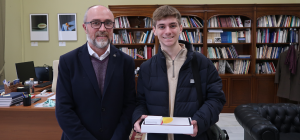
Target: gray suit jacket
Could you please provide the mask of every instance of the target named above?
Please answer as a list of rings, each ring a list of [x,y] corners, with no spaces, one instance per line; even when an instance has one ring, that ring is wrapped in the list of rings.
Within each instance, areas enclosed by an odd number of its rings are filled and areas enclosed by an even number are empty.
[[[295,50],[296,54],[297,65],[296,74],[291,74],[290,69],[289,71],[289,66],[285,64],[285,62],[288,50],[280,54],[279,59],[277,65],[275,77],[275,83],[279,83],[278,92],[277,91],[277,96],[285,98],[296,101],[300,101],[300,63],[299,58],[300,60],[300,54],[299,52]]]

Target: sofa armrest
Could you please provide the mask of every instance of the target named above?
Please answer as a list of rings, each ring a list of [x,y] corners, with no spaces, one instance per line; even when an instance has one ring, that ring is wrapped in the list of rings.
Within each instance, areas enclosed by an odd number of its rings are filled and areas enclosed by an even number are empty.
[[[246,132],[252,137],[256,140],[278,140],[279,134],[279,132],[277,128],[269,121],[265,118],[260,115],[256,109],[257,109],[259,105],[255,104],[246,104],[242,105],[239,105],[234,111],[234,112],[236,119],[239,123],[244,129],[244,132]]]

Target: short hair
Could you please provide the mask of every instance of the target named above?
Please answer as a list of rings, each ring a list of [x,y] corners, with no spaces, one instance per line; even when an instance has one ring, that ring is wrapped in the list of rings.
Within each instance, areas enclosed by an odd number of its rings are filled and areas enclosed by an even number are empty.
[[[156,22],[159,20],[163,19],[164,18],[171,17],[169,16],[174,17],[177,19],[179,25],[181,25],[181,15],[179,11],[175,8],[171,6],[167,5],[163,5],[165,6],[162,6],[156,9],[153,14],[153,24],[154,28],[156,26]]]
[[[87,16],[87,14],[90,8],[97,6],[98,5],[92,5],[94,6],[90,6],[86,11],[83,19],[83,23],[86,22]]]

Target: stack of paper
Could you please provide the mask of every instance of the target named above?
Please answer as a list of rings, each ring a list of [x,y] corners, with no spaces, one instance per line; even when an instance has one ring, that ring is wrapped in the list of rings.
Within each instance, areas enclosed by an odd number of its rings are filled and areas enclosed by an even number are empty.
[[[21,102],[23,99],[22,92],[11,92],[11,93],[3,95],[4,96],[0,96],[0,106],[10,106],[17,103]]]
[[[47,97],[54,94],[54,92],[47,92],[49,93],[45,92],[43,93],[38,94],[34,97]]]

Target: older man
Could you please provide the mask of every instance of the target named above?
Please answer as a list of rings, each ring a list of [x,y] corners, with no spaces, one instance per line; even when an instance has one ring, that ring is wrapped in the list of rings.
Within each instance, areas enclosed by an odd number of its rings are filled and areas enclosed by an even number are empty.
[[[135,92],[134,69],[134,62],[132,58],[120,51],[114,46],[110,44],[113,37],[114,17],[111,11],[105,7],[101,6],[92,6],[85,12],[83,27],[87,37],[87,43],[80,47],[61,56],[59,64],[59,73],[57,82],[56,103],[56,116],[59,124],[63,131],[62,140],[94,140],[98,139],[105,140],[121,140],[128,139],[131,129],[131,117],[135,107]]]

